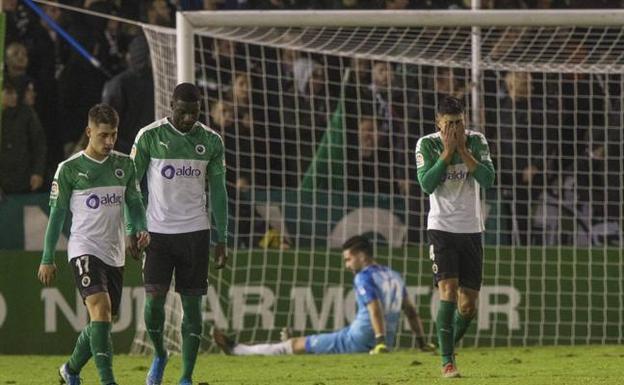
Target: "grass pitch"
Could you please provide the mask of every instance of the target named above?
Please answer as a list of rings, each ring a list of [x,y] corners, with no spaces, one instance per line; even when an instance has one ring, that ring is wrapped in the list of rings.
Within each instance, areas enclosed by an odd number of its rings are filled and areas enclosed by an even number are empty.
[[[410,351],[401,351],[381,356],[357,355],[253,357],[234,357],[212,354],[202,354],[197,363],[194,379],[196,384],[294,384],[298,385],[363,384],[463,384],[496,385],[529,384],[560,385],[624,384],[624,346],[591,346],[572,347],[489,348],[469,349],[459,349],[457,359],[458,365],[463,377],[459,379],[440,379],[439,358],[433,355]],[[57,368],[68,357],[60,356],[6,356],[0,356],[0,384],[37,385],[58,384]],[[120,385],[139,385],[144,383],[145,374],[150,363],[150,357],[119,355],[114,358],[114,369]],[[173,356],[168,366],[163,384],[175,385],[180,371],[180,356]],[[94,365],[91,361],[82,372],[83,384],[99,384]]]

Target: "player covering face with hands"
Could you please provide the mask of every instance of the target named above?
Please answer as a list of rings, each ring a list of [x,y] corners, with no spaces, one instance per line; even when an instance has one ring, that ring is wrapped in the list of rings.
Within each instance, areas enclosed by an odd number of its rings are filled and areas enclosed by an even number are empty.
[[[124,233],[124,217],[127,224],[127,243],[135,256],[150,243],[150,237],[146,227],[146,216],[132,161],[128,156],[113,150],[117,135],[118,116],[113,108],[103,103],[90,108],[86,133],[89,139],[87,148],[59,164],[51,189],[50,200],[51,211],[45,237],[44,250],[38,273],[39,280],[46,286],[52,285],[56,275],[56,266],[54,262],[54,251],[62,230],[67,211],[72,212],[72,225],[67,254],[77,287],[86,305],[90,320],[79,336],[70,359],[59,370],[62,383],[73,385],[81,383],[80,372],[89,359],[93,357],[102,385],[116,384],[112,368],[111,323],[119,308],[123,284],[123,268],[125,260]]]
[[[486,139],[481,133],[465,129],[464,107],[457,98],[447,97],[438,107],[436,118],[437,132],[419,139],[416,148],[416,155],[418,180],[424,192],[430,195],[430,210],[428,216],[427,232],[430,245],[429,251],[434,279],[440,294],[440,304],[436,319],[436,325],[442,362],[442,376],[447,377],[459,377],[459,372],[455,364],[454,347],[462,338],[476,314],[476,304],[482,280],[482,233],[484,229],[479,189],[488,189],[494,182],[494,171]]]

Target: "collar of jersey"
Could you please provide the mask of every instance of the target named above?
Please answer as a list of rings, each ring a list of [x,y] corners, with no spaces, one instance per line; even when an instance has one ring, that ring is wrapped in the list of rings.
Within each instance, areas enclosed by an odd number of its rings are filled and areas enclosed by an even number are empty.
[[[176,128],[175,127],[168,117],[166,117],[167,124],[171,129],[171,130],[177,134],[184,136],[185,136],[191,133],[195,127],[197,123],[197,121],[189,131],[185,133],[180,131]]]
[[[85,150],[81,151],[82,155],[86,157],[89,160],[99,164],[103,164],[108,159],[110,155],[105,157],[103,160],[99,161],[93,158],[86,154]]]

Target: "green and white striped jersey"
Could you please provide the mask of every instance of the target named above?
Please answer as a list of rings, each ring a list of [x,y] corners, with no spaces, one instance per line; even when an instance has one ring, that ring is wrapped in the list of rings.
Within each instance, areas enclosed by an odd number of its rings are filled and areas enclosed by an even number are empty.
[[[445,166],[439,155],[445,150],[439,131],[419,139],[416,146],[416,158],[419,181],[423,190],[430,194],[430,208],[428,216],[427,229],[445,231],[455,233],[476,233],[484,231],[484,225],[479,184],[484,188],[489,188],[493,181],[494,171],[486,138],[481,133],[466,129],[467,147],[479,164],[474,173],[470,172],[458,153],[454,154],[450,164]],[[435,167],[440,169],[440,174],[427,175],[428,171]]]
[[[136,137],[131,156],[135,163],[139,181],[147,172],[148,199],[147,214],[148,231],[169,234],[192,232],[210,228],[210,220],[207,209],[206,178],[225,173],[224,145],[220,135],[198,121],[189,132],[184,133],[176,129],[167,118],[163,118],[141,129]]]
[[[124,228],[124,203],[133,200],[142,200],[133,163],[127,155],[114,151],[102,161],[95,160],[82,151],[59,164],[52,185],[50,197],[50,206],[70,210],[72,214],[72,224],[68,247],[68,259],[87,254],[95,256],[110,266],[123,266],[125,261]]]

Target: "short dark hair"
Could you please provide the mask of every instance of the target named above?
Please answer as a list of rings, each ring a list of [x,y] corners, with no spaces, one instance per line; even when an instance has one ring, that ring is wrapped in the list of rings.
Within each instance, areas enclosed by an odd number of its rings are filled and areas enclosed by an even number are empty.
[[[111,106],[105,103],[97,104],[90,109],[88,113],[88,118],[89,122],[93,122],[97,125],[102,124],[108,124],[114,127],[117,127],[119,122],[119,118],[118,114],[115,109]]]
[[[443,101],[438,104],[437,109],[437,113],[441,115],[445,115],[446,114],[451,115],[464,114],[464,108],[463,104],[460,99],[450,96],[448,96],[443,99]]]
[[[348,239],[342,246],[343,251],[349,250],[355,253],[362,252],[366,254],[370,258],[372,258],[373,254],[372,246],[369,241],[366,237],[360,235],[356,235]]]
[[[186,82],[177,85],[174,90],[173,97],[174,102],[177,100],[185,102],[198,102],[201,98],[199,90],[194,84]]]

